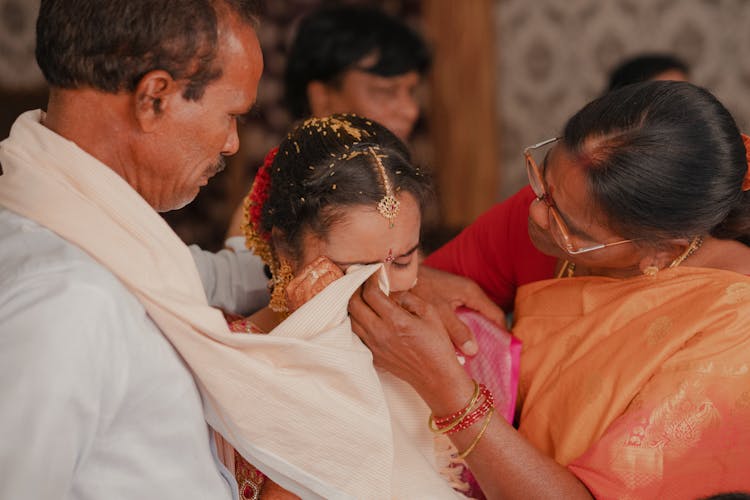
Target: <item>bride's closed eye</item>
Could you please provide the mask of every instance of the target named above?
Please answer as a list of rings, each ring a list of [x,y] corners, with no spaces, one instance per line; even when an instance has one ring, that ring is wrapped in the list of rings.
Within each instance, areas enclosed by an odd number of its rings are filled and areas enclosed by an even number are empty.
[[[381,262],[393,264],[395,268],[404,269],[411,265],[415,254],[419,248],[419,242],[405,253],[397,257],[390,262],[378,260],[357,262],[346,262],[333,259],[329,257],[327,257],[345,273],[350,266],[355,265],[368,265]]]
[[[404,254],[394,260],[393,260],[392,264],[397,268],[404,269],[410,267],[412,263],[414,255],[417,251],[419,247],[419,242],[417,244]]]
[[[397,260],[392,262],[393,266],[397,268],[407,268],[411,265],[412,261],[411,257],[408,261],[399,261]]]

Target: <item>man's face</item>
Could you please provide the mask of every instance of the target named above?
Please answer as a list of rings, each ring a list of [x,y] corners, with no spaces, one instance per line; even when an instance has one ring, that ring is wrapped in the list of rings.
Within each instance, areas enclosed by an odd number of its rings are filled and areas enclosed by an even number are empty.
[[[328,86],[328,110],[312,110],[314,115],[319,116],[336,113],[352,113],[369,118],[383,125],[402,140],[407,140],[413,130],[419,115],[419,107],[416,94],[420,81],[420,75],[416,70],[390,77],[385,77],[352,68],[344,73],[338,86]]]
[[[222,76],[208,84],[202,97],[196,101],[187,100],[178,95],[162,113],[158,129],[138,154],[138,165],[150,173],[151,183],[140,191],[157,211],[166,211],[180,208],[191,202],[209,179],[223,168],[223,157],[237,152],[239,145],[237,126],[237,117],[249,111],[255,100],[259,81],[263,66],[262,55],[257,37],[253,29],[230,16],[224,16],[219,25],[219,48],[215,63],[222,69]]]

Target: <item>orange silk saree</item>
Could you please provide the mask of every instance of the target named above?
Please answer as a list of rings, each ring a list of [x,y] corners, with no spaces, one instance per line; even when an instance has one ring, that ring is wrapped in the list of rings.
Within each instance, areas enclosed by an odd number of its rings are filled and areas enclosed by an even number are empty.
[[[519,431],[535,446],[571,470],[597,498],[696,498],[726,491],[750,490],[750,278],[732,272],[686,267],[663,271],[653,278],[645,276],[624,280],[596,277],[571,278],[533,283],[520,288],[516,301],[514,332],[523,342],[519,396],[521,411]]]

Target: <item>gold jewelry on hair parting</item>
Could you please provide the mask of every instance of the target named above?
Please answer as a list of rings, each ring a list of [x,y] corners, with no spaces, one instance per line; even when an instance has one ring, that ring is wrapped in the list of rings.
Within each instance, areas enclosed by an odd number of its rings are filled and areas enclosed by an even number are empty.
[[[382,154],[378,154],[372,146],[367,148],[375,160],[377,168],[381,178],[385,195],[380,201],[377,206],[378,212],[385,218],[389,220],[390,228],[394,227],[394,221],[400,209],[400,203],[396,198],[382,161],[386,156]]]

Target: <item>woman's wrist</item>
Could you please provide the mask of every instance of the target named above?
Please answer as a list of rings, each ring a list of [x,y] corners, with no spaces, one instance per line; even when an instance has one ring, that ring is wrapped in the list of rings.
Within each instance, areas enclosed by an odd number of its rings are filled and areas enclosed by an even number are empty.
[[[439,417],[451,414],[463,408],[472,397],[475,389],[474,382],[457,362],[455,368],[444,372],[440,378],[433,378],[430,385],[419,391],[421,396],[431,409],[434,415]]]

